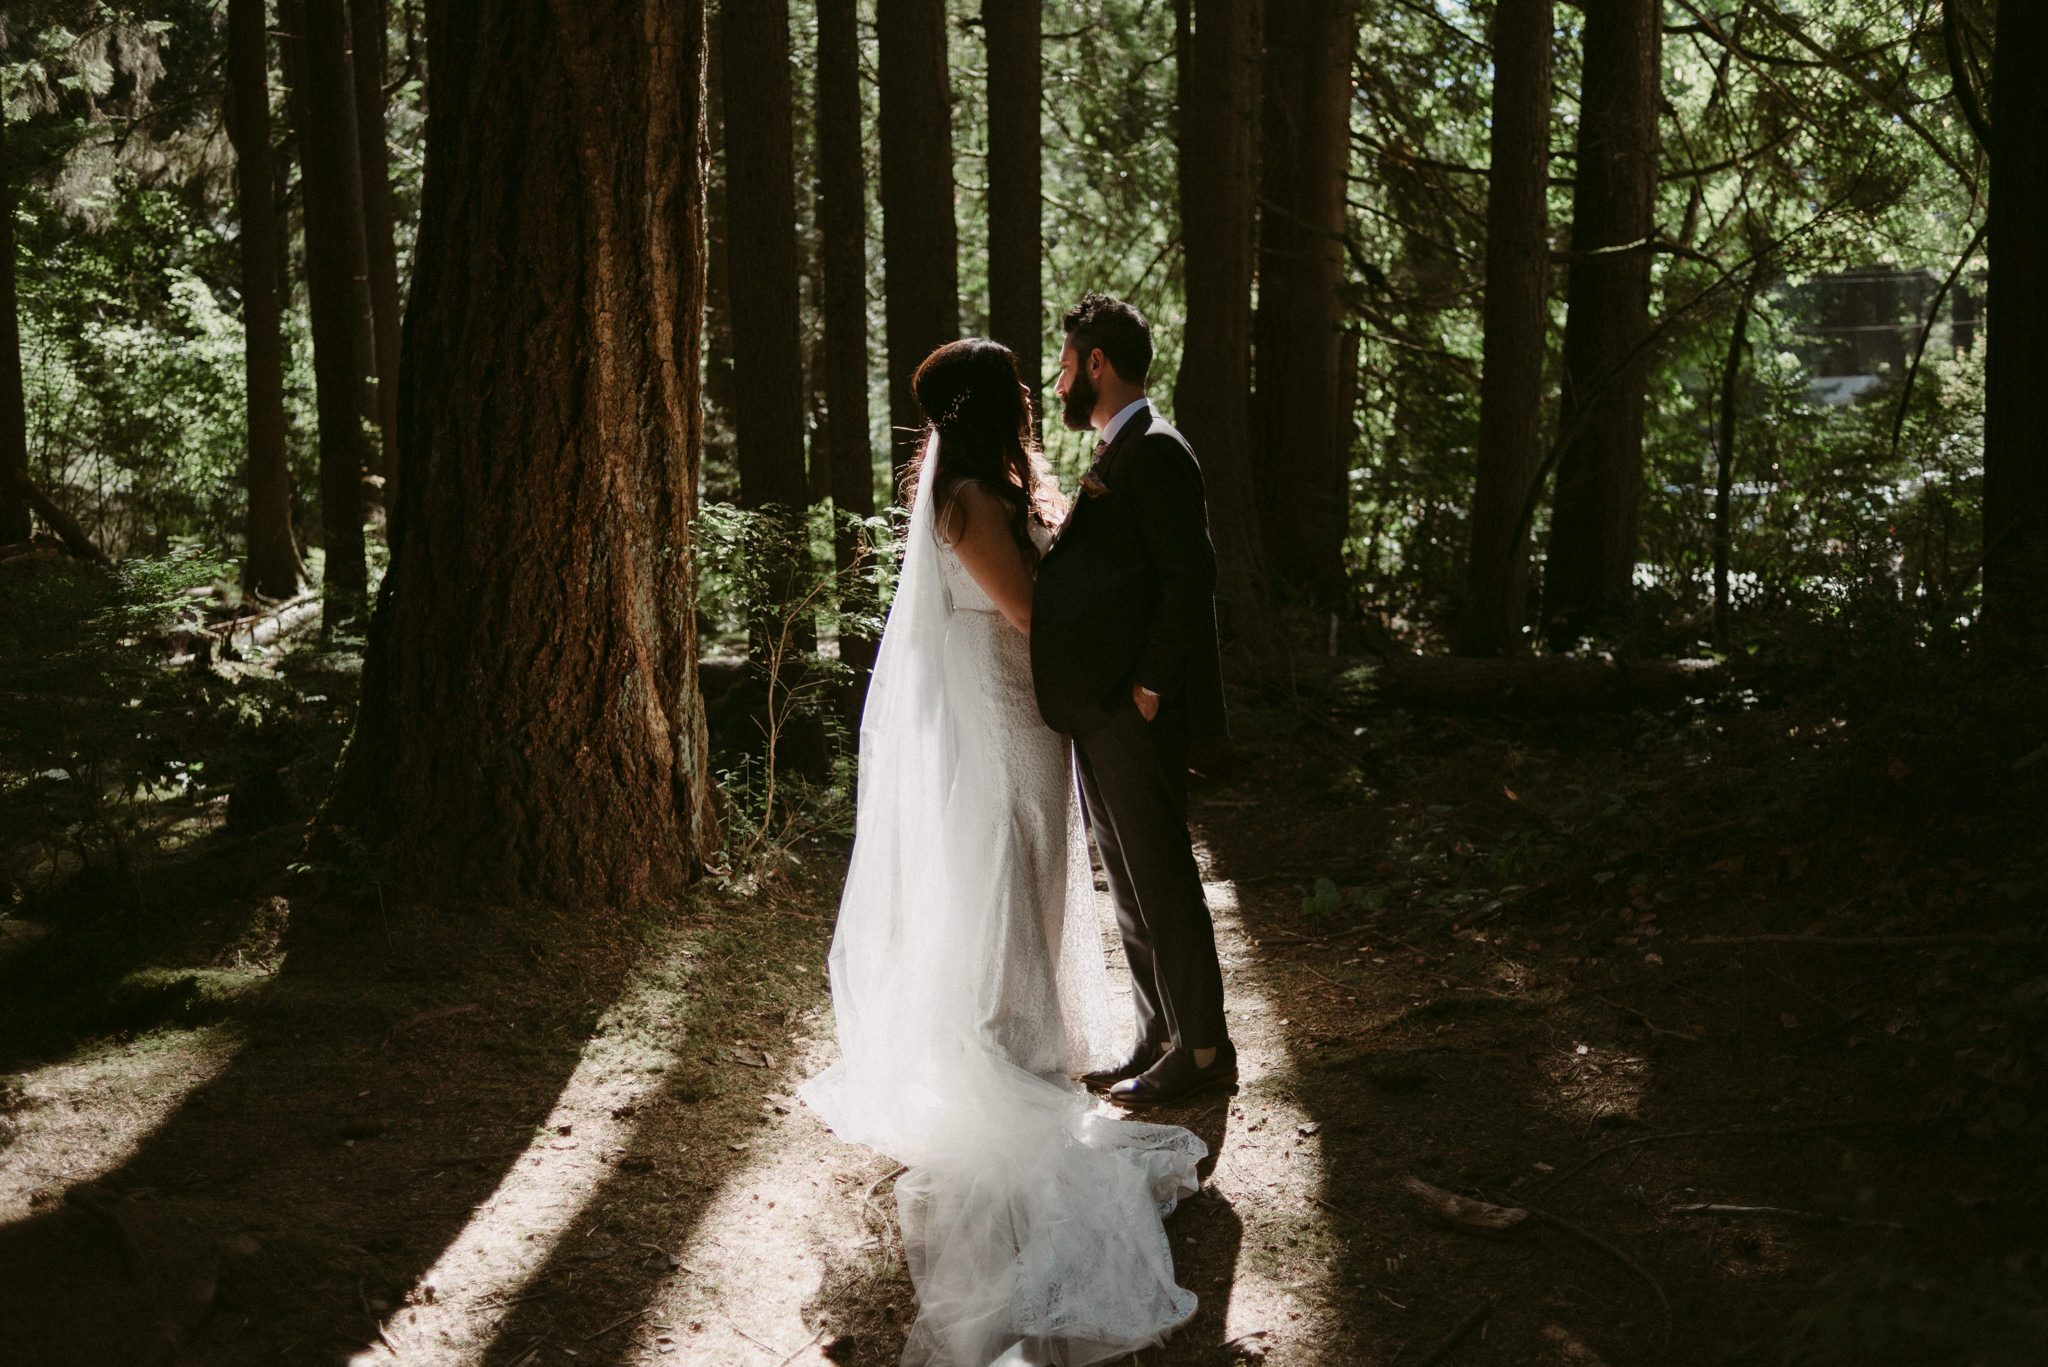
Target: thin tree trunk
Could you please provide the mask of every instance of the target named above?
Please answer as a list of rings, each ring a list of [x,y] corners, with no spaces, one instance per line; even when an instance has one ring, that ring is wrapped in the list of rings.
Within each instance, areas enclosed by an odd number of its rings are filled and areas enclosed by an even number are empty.
[[[1031,391],[1034,422],[1040,419],[1044,332],[1041,217],[1041,7],[1037,0],[982,0],[982,16],[988,66],[988,233],[991,336],[1017,354],[1021,374]]]
[[[350,0],[353,31],[352,48],[366,249],[367,285],[370,301],[376,401],[375,416],[380,431],[380,466],[385,482],[383,502],[392,507],[397,475],[397,391],[402,316],[385,124],[386,103],[383,85],[388,43],[385,0]]]
[[[1732,482],[1738,414],[1737,398],[1742,355],[1746,346],[1753,288],[1743,295],[1734,320],[1721,383],[1718,439],[1716,443],[1716,485],[1713,548],[1713,633],[1717,650],[1725,645],[1730,605],[1729,577],[1732,552]]]
[[[1226,627],[1244,647],[1265,634],[1265,585],[1251,461],[1250,334],[1260,55],[1260,0],[1178,0],[1179,178],[1186,303],[1182,358],[1174,389],[1175,418],[1199,459],[1205,479],[1210,527],[1219,565],[1219,605]]]
[[[1557,649],[1620,624],[1628,606],[1635,561],[1648,371],[1650,251],[1657,172],[1661,0],[1590,0],[1584,7],[1583,70],[1560,421],[1565,438],[1558,462],[1543,603],[1546,636]]]
[[[916,452],[923,421],[910,385],[915,369],[931,351],[958,336],[958,279],[945,0],[877,0],[876,18],[879,52],[880,191],[883,220],[888,380],[893,431],[893,464],[899,476]]]
[[[25,490],[29,477],[26,412],[21,358],[13,228],[14,199],[9,165],[6,118],[0,111],[0,196],[4,196],[0,214],[0,545],[27,542],[32,532],[31,508]]]
[[[293,533],[283,394],[282,311],[278,277],[277,217],[274,211],[268,82],[269,49],[264,0],[229,0],[227,127],[236,150],[245,351],[248,450],[246,471],[247,527],[243,585],[246,590],[279,600],[298,594],[302,570]]]
[[[703,36],[701,0],[652,7],[613,0],[499,6],[453,0],[430,9],[426,175],[399,425],[406,478],[393,525],[393,561],[370,632],[360,717],[324,818],[383,848],[411,896],[626,906],[675,897],[716,839],[697,672],[691,532],[699,441]]]
[[[1984,469],[1985,617],[1996,635],[2042,637],[2043,594],[2048,591],[2048,395],[2043,394],[2043,376],[2048,374],[2048,88],[2039,77],[2048,66],[2048,8],[2023,0],[1999,0],[1993,61],[1991,131],[1990,271],[1986,365],[1986,428]]]
[[[799,272],[795,229],[793,136],[787,0],[752,0],[721,5],[719,16],[724,106],[728,272],[741,506],[774,511],[788,524],[807,504],[804,446],[804,367],[799,325]]]
[[[1338,408],[1346,183],[1356,10],[1342,0],[1266,0],[1261,159],[1262,208],[1259,223],[1259,287],[1255,337],[1258,488],[1266,564],[1275,591],[1325,611],[1339,608],[1346,598],[1343,547],[1349,520],[1348,443],[1341,440]]]
[[[741,506],[761,513],[753,551],[767,598],[750,606],[750,660],[760,670],[772,659],[769,647],[802,593],[809,550],[802,519],[808,500],[804,434],[804,359],[800,334],[789,25],[786,0],[727,1],[718,16],[724,109],[728,276],[733,363],[733,391]],[[770,678],[770,688],[791,683]],[[805,646],[814,637],[804,628]]]
[[[864,580],[850,573],[859,550],[859,536],[845,525],[848,516],[867,517],[875,512],[873,456],[869,430],[865,168],[864,161],[856,0],[818,0],[816,125],[825,401],[831,495],[836,519],[835,552],[844,611],[871,614],[875,607]],[[876,649],[873,635],[841,626],[840,661],[855,672],[850,706],[856,718]]]
[[[1499,656],[1520,650],[1527,593],[1527,548],[1520,521],[1530,484],[1541,464],[1543,372],[1546,349],[1549,233],[1547,197],[1553,58],[1553,0],[1500,0],[1493,23],[1494,72],[1479,421],[1466,588],[1458,651],[1471,656]]]
[[[729,287],[724,92],[721,27],[714,19],[708,23],[707,104],[708,159],[706,189],[707,247],[703,339],[705,353],[703,385],[705,409],[704,464],[718,476],[720,495],[732,496],[724,481],[736,480],[734,420],[734,368]]]
[[[362,307],[364,288],[357,266],[364,258],[363,216],[353,75],[349,54],[349,26],[345,0],[289,0],[283,12],[293,22],[290,40],[302,43],[298,64],[304,80],[292,93],[301,146],[304,226],[319,430],[322,540],[325,548],[324,588],[330,599],[359,601],[368,589],[363,527],[363,481],[373,456],[363,430]],[[341,607],[330,615],[344,617],[350,609]]]

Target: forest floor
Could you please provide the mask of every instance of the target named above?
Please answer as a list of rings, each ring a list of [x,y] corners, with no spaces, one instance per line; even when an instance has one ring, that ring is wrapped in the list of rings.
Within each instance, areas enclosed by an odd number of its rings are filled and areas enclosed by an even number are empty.
[[[2048,968],[2040,927],[2039,815],[1934,814],[1862,785],[1840,748],[1870,744],[1817,699],[1572,716],[1428,716],[1386,709],[1335,673],[1297,674],[1294,690],[1237,697],[1235,759],[1197,782],[1193,815],[1225,964],[1242,1087],[1165,1114],[1210,1144],[1205,1188],[1168,1221],[1180,1280],[1201,1298],[1195,1321],[1135,1364],[2015,1363],[2036,1361],[2048,1329],[2048,1180],[2035,1075]],[[846,847],[837,834],[802,838],[748,877],[706,883],[684,907],[615,920],[422,908],[366,871],[300,863],[298,819],[235,822],[222,795],[195,803],[182,845],[117,866],[63,859],[55,837],[10,851],[25,897],[0,932],[0,1359],[50,1367],[161,1364],[893,1364],[912,1311],[885,1161],[826,1133],[791,1091],[833,1054],[822,966]],[[345,724],[354,660],[302,653],[261,680],[295,742],[273,800],[288,814],[330,765]],[[1408,1179],[1529,1213],[1494,1235],[1445,1224],[1405,1186]],[[1896,759],[1877,782],[1910,788]]]

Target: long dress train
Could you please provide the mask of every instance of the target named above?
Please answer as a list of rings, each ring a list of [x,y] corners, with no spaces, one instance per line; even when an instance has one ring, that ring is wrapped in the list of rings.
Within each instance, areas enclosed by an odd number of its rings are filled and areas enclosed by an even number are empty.
[[[1099,926],[1067,742],[1044,726],[1033,699],[1027,646],[935,533],[928,458],[906,537],[905,558],[863,714],[856,840],[829,961],[841,1059],[798,1090],[837,1135],[891,1156],[910,1169],[897,1183],[900,1228],[920,1307],[903,1359],[909,1367],[986,1367],[996,1361],[1086,1367],[1158,1341],[1194,1314],[1195,1296],[1176,1285],[1162,1218],[1199,1187],[1195,1168],[1207,1149],[1190,1131],[1099,1116],[1070,1077],[1112,1057],[1111,1017]]]

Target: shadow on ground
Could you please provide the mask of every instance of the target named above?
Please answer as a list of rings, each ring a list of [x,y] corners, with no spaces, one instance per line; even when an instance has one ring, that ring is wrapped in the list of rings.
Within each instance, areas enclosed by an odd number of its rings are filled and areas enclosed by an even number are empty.
[[[1196,809],[1219,878],[1236,883],[1251,972],[1285,1028],[1286,1072],[1259,1085],[1298,1112],[1323,1173],[1318,1208],[1294,1225],[1247,1215],[1248,1261],[1266,1279],[1313,1288],[1321,1322],[1270,1348],[1276,1363],[1414,1363],[1465,1328],[1442,1362],[2024,1362],[2043,1329],[2037,1162],[1949,1060],[1975,1058],[1977,1074],[2014,1095],[1998,1000],[2042,969],[2040,949],[1689,944],[1698,935],[2003,930],[1995,904],[1966,894],[1968,860],[1938,831],[1905,832],[1853,822],[1801,792],[1772,807],[1754,789],[1762,759],[1728,738],[1719,757],[1750,784],[1745,801],[1694,781],[1676,756],[1643,737],[1670,718],[1577,719],[1550,726],[1527,719],[1416,719],[1363,710],[1341,728],[1407,728],[1413,740],[1397,762],[1374,766],[1368,742],[1332,746],[1328,728],[1254,730],[1244,766],[1259,777]],[[1543,808],[1618,791],[1638,802],[1627,821],[1570,834],[1551,826],[1553,880],[1475,868],[1481,854],[1529,847]],[[1492,1238],[1443,1225],[1403,1185],[1407,1178],[1536,1213]],[[1310,906],[1319,877],[1349,886],[1340,905]],[[1895,884],[1914,865],[1934,869],[1935,892]],[[1534,896],[1500,896],[1508,882],[1536,885]],[[1755,732],[1783,737],[1783,719],[1766,718]]]
[[[455,1343],[409,1343],[405,1307],[469,1296],[456,1329],[493,1341],[488,1361],[508,1361],[539,1339],[602,1348],[599,1315],[612,1303],[631,1308],[674,1267],[636,1241],[676,1246],[737,1156],[726,1140],[752,1121],[752,1097],[721,1098],[709,1052],[748,1013],[779,1013],[778,988],[756,974],[764,957],[732,954],[732,937],[775,938],[750,918],[685,910],[636,928],[567,918],[433,912],[305,897],[295,900],[274,976],[236,1001],[216,1027],[239,1043],[226,1067],[186,1096],[128,1159],[82,1183],[42,1190],[29,1215],[0,1229],[0,1336],[11,1359],[54,1367],[163,1363],[333,1363],[392,1342],[430,1354]],[[597,1025],[652,956],[681,939],[727,962],[715,992],[697,993],[687,967],[674,970],[666,1009],[622,1027],[647,1035],[638,1054],[656,1062],[682,1042],[680,1063],[633,1078],[631,1039],[599,1094],[613,1098],[611,1128],[632,1137],[620,1149],[595,1155],[554,1204],[622,1205],[619,1236],[592,1242],[584,1220],[565,1234],[577,1247],[514,1249],[513,1295],[479,1301],[456,1268],[430,1290],[422,1281],[527,1163],[573,1145],[548,1125]]]

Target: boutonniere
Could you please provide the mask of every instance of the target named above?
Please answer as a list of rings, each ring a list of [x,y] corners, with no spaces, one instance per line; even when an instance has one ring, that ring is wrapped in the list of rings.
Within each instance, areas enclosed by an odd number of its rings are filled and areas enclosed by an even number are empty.
[[[1099,497],[1109,492],[1109,488],[1092,468],[1082,474],[1078,485],[1085,495],[1091,498]]]

